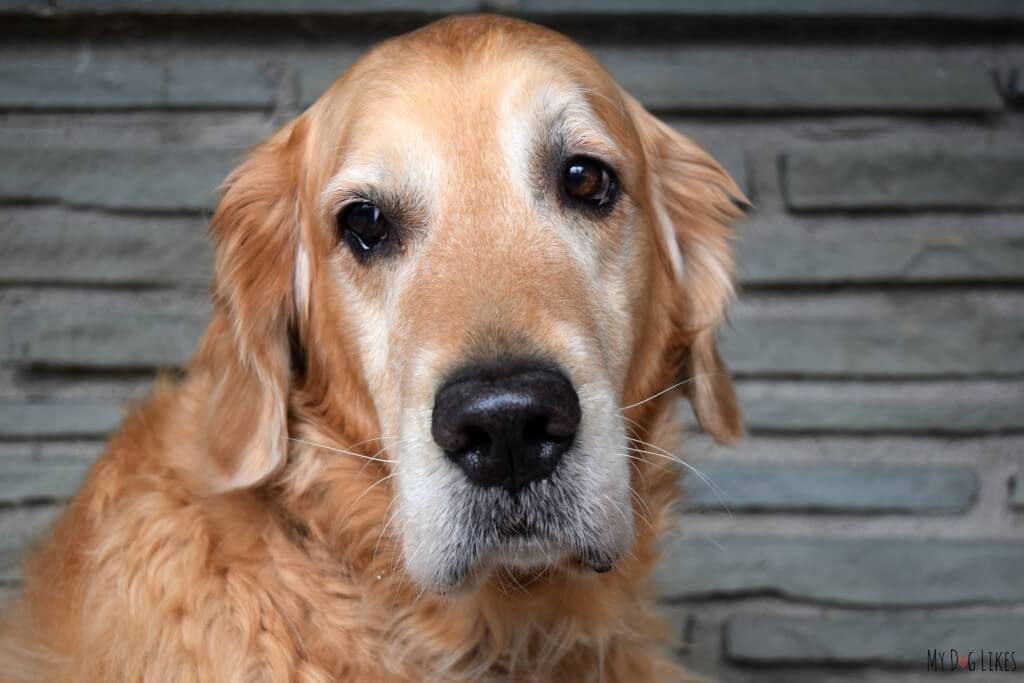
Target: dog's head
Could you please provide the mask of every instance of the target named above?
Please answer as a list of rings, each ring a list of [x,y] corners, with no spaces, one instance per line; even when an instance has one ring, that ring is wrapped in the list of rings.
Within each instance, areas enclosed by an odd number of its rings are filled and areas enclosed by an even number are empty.
[[[338,434],[372,434],[393,472],[398,531],[407,572],[426,589],[449,591],[497,566],[525,569],[564,563],[604,570],[630,549],[634,536],[630,457],[626,411],[640,419],[643,401],[683,378],[702,426],[720,440],[735,438],[741,428],[732,389],[714,347],[714,333],[733,288],[726,225],[736,217],[739,190],[707,153],[648,114],[581,48],[554,33],[520,21],[478,17],[446,20],[379,46],[348,70],[310,109],[259,148],[232,176],[212,225],[217,244],[216,302],[231,342],[211,404],[209,448],[224,489],[255,486],[287,467],[287,395],[300,383],[322,403],[324,419],[339,420]]]

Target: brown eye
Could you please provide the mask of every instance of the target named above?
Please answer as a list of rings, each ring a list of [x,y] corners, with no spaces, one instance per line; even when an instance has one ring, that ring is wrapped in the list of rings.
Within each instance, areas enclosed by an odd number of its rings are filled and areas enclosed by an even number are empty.
[[[611,205],[617,195],[617,181],[611,170],[601,162],[585,157],[573,157],[566,165],[563,177],[563,185],[566,196],[591,208],[605,208]]]
[[[345,207],[339,215],[337,219],[339,230],[353,252],[358,257],[366,256],[378,245],[388,239],[388,223],[379,208],[375,204],[368,202],[358,202]]]

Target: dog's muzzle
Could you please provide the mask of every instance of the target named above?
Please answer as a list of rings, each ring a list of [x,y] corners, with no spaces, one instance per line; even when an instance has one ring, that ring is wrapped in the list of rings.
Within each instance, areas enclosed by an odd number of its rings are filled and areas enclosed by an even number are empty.
[[[529,363],[512,368],[496,365],[476,366],[460,371],[436,393],[432,417],[432,434],[436,443],[465,474],[469,480],[482,487],[501,486],[514,494],[529,484],[549,477],[573,443],[581,420],[580,400],[571,382],[559,371]]]

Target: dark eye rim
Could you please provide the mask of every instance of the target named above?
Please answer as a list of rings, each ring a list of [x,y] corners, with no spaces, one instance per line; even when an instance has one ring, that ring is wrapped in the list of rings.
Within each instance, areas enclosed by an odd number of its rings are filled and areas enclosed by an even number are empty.
[[[565,157],[558,170],[558,181],[559,193],[564,204],[574,209],[600,216],[607,215],[615,209],[622,193],[621,185],[618,174],[612,165],[597,157],[587,154],[574,154]],[[600,204],[594,204],[585,200],[579,199],[569,194],[565,185],[565,177],[569,167],[580,162],[595,165],[608,175],[609,181],[605,201]]]
[[[361,196],[354,198],[338,209],[335,215],[335,227],[341,240],[344,241],[355,258],[364,263],[390,249],[393,239],[394,227],[386,212],[379,203],[370,198]],[[364,237],[348,227],[345,223],[348,216],[354,209],[365,205],[370,205],[376,208],[380,213],[381,218],[386,224],[384,236],[368,245]]]

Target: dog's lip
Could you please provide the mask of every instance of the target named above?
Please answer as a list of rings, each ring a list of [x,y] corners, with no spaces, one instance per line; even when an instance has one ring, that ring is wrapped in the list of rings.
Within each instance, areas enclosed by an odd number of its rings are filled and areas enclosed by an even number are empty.
[[[535,537],[493,542],[482,551],[475,562],[462,564],[429,588],[432,592],[440,596],[455,597],[468,594],[487,581],[497,571],[508,572],[524,583],[547,573],[561,571],[602,574],[613,571],[619,558],[618,554],[600,551],[596,548],[588,549],[572,548],[569,544],[555,540]]]
[[[562,544],[552,539],[548,539],[538,535],[533,534],[503,539],[492,544],[487,554],[491,558],[487,564],[495,565],[513,566],[526,569],[542,565],[552,564],[570,554],[569,549]]]
[[[612,570],[618,558],[602,552],[573,548],[563,542],[538,535],[527,535],[505,540],[493,545],[490,551],[493,565],[502,565],[532,571],[542,567],[561,565],[602,574]]]
[[[520,521],[510,521],[500,527],[497,531],[497,537],[503,541],[534,540],[544,540],[539,531],[533,525]]]
[[[519,514],[513,513],[490,532],[490,538],[484,542],[484,549],[477,567],[485,571],[498,567],[503,567],[530,572],[558,565],[580,571],[591,571],[601,574],[611,571],[619,558],[619,554],[610,547],[605,547],[600,543],[581,547],[571,542],[572,535],[568,529],[561,532],[546,528],[535,520],[531,520]]]

